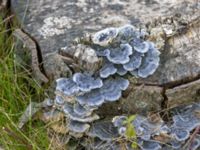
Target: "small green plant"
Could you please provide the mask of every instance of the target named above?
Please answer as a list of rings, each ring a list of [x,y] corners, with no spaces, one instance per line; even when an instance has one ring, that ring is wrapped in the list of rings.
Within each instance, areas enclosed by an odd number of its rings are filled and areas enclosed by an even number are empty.
[[[127,140],[131,141],[131,147],[134,149],[138,148],[137,147],[137,137],[135,129],[133,124],[131,123],[135,120],[136,116],[137,115],[132,115],[128,117],[127,120],[124,121],[124,123],[126,126],[126,130],[125,135],[127,139]]]

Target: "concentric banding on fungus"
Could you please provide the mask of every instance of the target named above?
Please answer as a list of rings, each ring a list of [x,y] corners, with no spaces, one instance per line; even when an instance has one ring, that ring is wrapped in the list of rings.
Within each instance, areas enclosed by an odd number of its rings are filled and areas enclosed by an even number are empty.
[[[135,27],[129,24],[125,25],[121,27],[119,27],[119,30],[118,37],[121,39],[119,40],[128,41],[133,38],[139,38],[140,36],[140,32],[138,31],[137,30]]]
[[[94,109],[90,109],[83,106],[78,103],[74,104],[73,108],[75,113],[81,116],[85,116],[84,117],[91,115]]]
[[[115,64],[109,63],[111,62],[106,61],[102,68],[100,70],[100,77],[102,78],[106,78],[110,76],[111,75],[115,74],[117,71],[117,70],[114,65]]]
[[[77,97],[77,101],[82,105],[93,106],[101,106],[104,102],[104,98],[100,91],[100,89],[95,89],[91,91],[88,93],[83,94],[85,95],[81,95]]]
[[[70,120],[68,127],[71,132],[82,133],[87,132],[89,130],[90,126],[89,124],[76,121]]]
[[[114,39],[116,38],[118,34],[118,29],[116,28],[114,28],[110,27],[112,28],[107,28],[100,31],[96,33],[92,36],[92,42],[95,44],[102,46],[108,46],[113,40]]]
[[[143,40],[139,38],[134,38],[136,39],[132,39],[130,43],[130,44],[134,49],[136,51],[140,53],[145,53],[149,50],[150,44],[149,42],[143,41]]]
[[[78,93],[79,92],[79,88],[75,82],[70,78],[60,78],[56,80],[57,84],[56,89],[57,90],[63,93],[68,96],[74,95]]]
[[[128,63],[124,64],[123,63],[123,68],[128,71],[132,71],[140,67],[142,63],[142,58],[143,54],[136,51],[134,51],[132,55],[130,57],[130,61]]]
[[[91,114],[90,116],[83,116],[78,114],[74,112],[73,107],[73,106],[69,104],[65,104],[63,107],[63,111],[65,114],[67,116],[72,120],[80,122],[86,122],[84,123],[91,122],[92,122],[99,119],[99,116],[95,114]]]
[[[129,56],[133,53],[132,48],[129,44],[120,44],[120,47],[112,49],[109,49],[109,51],[107,55],[106,55],[108,60],[113,63],[116,64],[123,64],[128,63],[130,59]]]
[[[92,90],[93,89],[99,88],[103,86],[102,80],[99,78],[96,79],[94,78],[89,74],[83,73],[85,74],[81,73],[75,73],[73,76],[73,80],[77,85],[80,90],[84,92],[88,92]]]

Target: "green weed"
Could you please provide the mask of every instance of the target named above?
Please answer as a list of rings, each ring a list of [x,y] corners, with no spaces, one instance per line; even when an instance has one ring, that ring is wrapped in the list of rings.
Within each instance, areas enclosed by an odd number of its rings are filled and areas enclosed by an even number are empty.
[[[31,101],[42,101],[43,97],[42,98],[43,89],[39,85],[30,75],[30,71],[26,69],[23,65],[16,61],[15,57],[15,53],[17,50],[15,47],[16,42],[14,40],[12,36],[8,34],[9,30],[4,25],[2,17],[0,17],[0,147],[10,150],[25,150],[30,149],[28,150],[48,149],[49,145],[49,142],[46,130],[43,123],[39,121],[30,120],[26,126],[22,130],[17,127],[18,120],[27,106]]]
[[[135,119],[136,117],[136,115],[132,115],[128,117],[127,120],[124,121],[124,123],[126,126],[126,130],[125,135],[127,140],[130,141],[131,141],[131,146],[133,149],[137,149],[138,145],[137,144],[137,137],[136,133],[135,128],[132,123]]]

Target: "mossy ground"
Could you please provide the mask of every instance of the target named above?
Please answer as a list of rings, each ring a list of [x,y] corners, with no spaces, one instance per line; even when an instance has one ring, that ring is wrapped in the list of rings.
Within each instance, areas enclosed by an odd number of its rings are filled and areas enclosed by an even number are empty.
[[[15,53],[19,49],[15,48],[16,42],[11,35],[11,31],[15,28],[7,29],[5,25],[5,17],[3,17],[3,14],[0,14],[0,148],[8,150],[32,150],[30,149],[36,150],[40,149],[45,150],[50,149],[50,142],[47,135],[47,130],[42,122],[38,121],[31,120],[22,128],[24,129],[19,129],[17,126],[19,119],[23,112],[31,101],[42,101],[43,98],[42,94],[43,90],[39,85],[30,75],[30,70],[26,69],[27,68],[15,60],[15,56],[16,57]]]

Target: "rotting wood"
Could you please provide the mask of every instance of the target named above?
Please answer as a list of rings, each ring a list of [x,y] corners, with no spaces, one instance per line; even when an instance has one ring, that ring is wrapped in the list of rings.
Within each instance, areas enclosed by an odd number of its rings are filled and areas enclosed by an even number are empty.
[[[114,10],[110,10],[106,3],[104,7],[99,3],[95,3],[95,7],[100,7],[100,9],[91,13],[86,12],[78,13],[77,7],[67,7],[70,9],[59,9],[58,12],[61,11],[61,17],[48,17],[51,16],[55,16],[56,12],[51,8],[59,8],[60,3],[50,3],[56,6],[54,7],[46,7],[49,3],[40,3],[41,7],[37,5],[32,5],[36,1],[30,0],[29,13],[26,18],[26,23],[23,27],[25,31],[37,39],[37,43],[40,45],[42,54],[44,59],[45,68],[45,73],[50,68],[48,64],[49,60],[55,67],[53,68],[59,68],[56,66],[61,66],[59,60],[46,57],[49,52],[61,49],[59,54],[67,66],[73,68],[75,71],[75,67],[72,65],[74,60],[78,68],[81,58],[75,59],[74,55],[69,52],[75,52],[76,48],[74,48],[69,46],[71,41],[76,37],[80,37],[84,33],[97,31],[105,27],[114,26],[118,26],[125,23],[130,19],[131,20],[134,18],[138,19],[141,24],[137,26],[146,29],[149,34],[147,38],[157,44],[161,51],[162,55],[160,69],[151,78],[138,80],[137,86],[142,84],[145,87],[157,87],[160,89],[163,99],[161,105],[161,109],[166,109],[168,104],[168,99],[166,95],[166,90],[172,90],[188,83],[193,83],[200,78],[198,70],[199,66],[199,60],[197,56],[199,44],[200,26],[199,22],[200,20],[200,15],[199,2],[195,0],[177,1],[170,1],[169,5],[163,4],[166,2],[161,1],[157,1],[157,4],[147,5],[138,1],[126,1],[124,7],[121,11],[117,10],[117,14]],[[54,19],[65,22],[67,30],[61,34],[57,35],[48,34],[49,32],[42,32],[46,34],[44,38],[40,31],[45,26],[46,28],[45,20],[52,19],[53,26],[47,29],[55,31],[61,31],[62,29],[53,21]],[[23,20],[23,16],[20,16],[26,7],[26,1],[19,3],[13,0],[13,10],[18,15],[19,20]],[[85,37],[76,43],[83,42],[86,46],[90,40],[87,33]],[[192,103],[194,99],[189,99],[186,101],[177,101],[178,105],[184,103]],[[87,1],[83,7],[93,8],[93,4]],[[49,13],[47,15],[39,8],[45,8]],[[71,6],[71,2],[68,4],[67,0],[62,0],[67,6]],[[147,97],[149,103],[151,104],[153,100],[151,98]],[[185,94],[184,89],[180,89],[180,93]],[[128,102],[130,97],[127,93],[126,97]],[[186,60],[187,56],[190,56],[190,61]],[[119,102],[114,109],[121,105]],[[105,20],[105,16],[102,14],[106,14],[107,20]],[[52,72],[56,72],[56,70],[52,68]],[[189,98],[192,93],[188,93]],[[112,19],[113,15],[116,21]],[[133,21],[130,23],[136,25]],[[18,10],[16,6],[20,6]],[[73,20],[75,16],[77,20]],[[176,99],[172,101],[176,103]],[[63,39],[62,35],[64,35],[64,41]],[[194,61],[196,63],[193,67]],[[102,11],[104,13],[98,13]],[[118,20],[117,18],[123,18]],[[87,18],[87,24],[85,21]],[[72,55],[69,58],[68,55]],[[126,11],[127,14],[123,13]],[[66,20],[62,18],[67,18]],[[82,67],[83,64],[79,66]],[[181,72],[180,70],[185,70]]]
[[[175,88],[166,90],[166,93],[165,93],[168,99],[168,108],[173,107],[175,107],[179,105],[186,104],[193,102],[195,102],[199,100],[200,96],[200,78],[199,80],[183,85],[176,87]]]
[[[39,64],[37,51],[37,47],[34,41],[25,33],[20,29],[15,29],[15,31],[13,33],[14,36],[18,39],[22,41],[26,48],[30,50],[31,54],[31,60],[32,70],[33,74],[36,79],[45,83],[49,82],[48,81],[47,77],[42,73],[39,67]]]
[[[176,87],[200,79],[200,73],[198,73],[198,64],[199,60],[198,57],[199,53],[198,53],[200,34],[200,15],[195,15],[186,22],[184,18],[177,18],[175,14],[174,16],[164,18],[160,19],[156,19],[151,23],[146,23],[147,31],[150,33],[147,38],[151,41],[154,41],[161,51],[161,66],[153,76],[147,79],[143,80],[144,79],[139,79],[138,84],[143,84],[163,87],[170,88]],[[166,35],[165,27],[173,33]],[[183,67],[183,69],[188,68],[185,72],[180,73],[180,67]],[[192,69],[196,67],[197,69]],[[165,74],[162,73],[165,72]]]
[[[67,53],[62,50],[59,51],[59,56],[62,57],[63,61],[65,61],[67,65],[69,65],[76,73],[76,70],[79,71],[83,70],[91,73],[94,73],[98,71],[102,65],[102,58],[99,58],[96,54],[95,50],[86,45],[84,45],[81,43],[72,43],[67,49]]]

